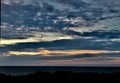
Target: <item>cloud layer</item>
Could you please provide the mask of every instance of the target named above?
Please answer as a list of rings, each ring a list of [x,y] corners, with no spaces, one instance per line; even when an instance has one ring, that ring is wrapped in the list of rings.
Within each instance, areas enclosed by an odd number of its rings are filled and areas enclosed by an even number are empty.
[[[48,66],[52,65],[53,66],[62,65],[68,66],[66,65],[79,66],[93,66],[91,65],[98,66],[120,66],[120,0],[2,0],[1,5],[1,21],[0,48],[0,66],[3,65],[17,65],[15,66],[22,65],[31,65],[31,66],[35,65],[40,66],[38,65]]]
[[[93,55],[97,54],[101,54],[114,53],[120,53],[120,51],[116,51],[102,50],[49,50],[43,49],[37,52],[26,52],[12,51],[8,52],[8,55],[12,55],[21,56],[30,55],[28,56],[32,55],[31,56],[37,55],[48,56],[60,56],[58,55],[62,56],[66,56],[75,55],[90,54],[94,54]]]

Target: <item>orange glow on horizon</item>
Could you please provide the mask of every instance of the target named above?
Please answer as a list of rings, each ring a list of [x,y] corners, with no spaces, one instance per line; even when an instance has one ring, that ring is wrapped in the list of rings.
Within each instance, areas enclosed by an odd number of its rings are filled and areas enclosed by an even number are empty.
[[[30,56],[38,55],[49,56],[60,55],[67,56],[81,54],[97,54],[108,53],[112,51],[104,50],[49,50],[43,49],[37,52],[26,52],[12,51],[8,52],[8,54],[13,55],[23,56],[24,55],[30,55],[28,56],[32,55]]]

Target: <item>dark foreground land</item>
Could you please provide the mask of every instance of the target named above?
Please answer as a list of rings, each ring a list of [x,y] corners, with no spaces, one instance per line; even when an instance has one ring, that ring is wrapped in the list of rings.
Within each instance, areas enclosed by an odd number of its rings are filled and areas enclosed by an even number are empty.
[[[77,73],[79,72],[64,71],[57,71],[53,73],[51,72],[45,72],[39,71],[33,74],[23,75],[15,75],[17,76],[13,75],[10,75],[0,74],[0,81],[9,81],[7,82],[14,81],[18,82],[27,81],[39,81],[43,83],[43,81],[46,82],[55,82],[57,83],[62,82],[64,83],[64,81],[68,81],[71,82],[69,81],[76,83],[82,81],[89,81],[87,82],[94,81],[98,82],[101,81],[110,81],[108,82],[113,81],[114,83],[116,82],[120,83],[120,72],[108,73],[99,73],[95,72],[97,73],[85,72],[81,72]]]

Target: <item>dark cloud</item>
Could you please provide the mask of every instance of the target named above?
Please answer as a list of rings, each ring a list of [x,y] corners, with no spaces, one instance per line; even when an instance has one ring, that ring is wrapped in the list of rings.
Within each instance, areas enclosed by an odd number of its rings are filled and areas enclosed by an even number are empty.
[[[86,37],[91,37],[104,38],[109,38],[107,39],[112,38],[120,38],[120,34],[119,36],[120,31],[118,30],[113,30],[111,31],[107,30],[109,31],[105,30],[107,31],[102,30],[104,31],[100,30],[96,30],[88,32],[84,32],[82,33],[71,30],[67,30],[63,32],[68,35],[74,35]],[[109,27],[105,27],[105,29],[107,28]]]
[[[119,34],[120,32],[120,31],[116,31],[118,30],[114,31],[98,31],[86,32],[82,33],[81,37],[82,36],[83,36],[92,37],[90,36],[101,38],[120,38]]]
[[[47,3],[44,3],[43,6],[46,11],[53,12],[55,10],[54,6]]]
[[[44,61],[44,60],[70,60],[71,59],[73,60],[74,58],[77,58],[78,55],[76,56],[75,57],[74,56],[71,56],[71,57],[65,57],[65,56],[60,57],[59,55],[58,57],[43,57],[43,56],[15,56],[13,55],[13,56],[7,56],[8,57],[4,56],[4,57],[0,57],[0,65],[10,65],[11,64],[11,65],[18,65],[18,64],[22,64],[23,65],[23,64],[26,64],[29,63],[29,66],[31,63],[34,64],[34,62],[38,62],[40,65],[41,63],[39,63],[39,61]],[[86,56],[88,57],[87,55]],[[82,56],[83,57],[83,56]],[[74,57],[74,58],[73,57]],[[17,63],[16,63],[17,62]]]
[[[112,58],[112,57],[107,55],[108,54],[100,54],[96,55],[90,54],[85,54],[81,55],[77,55],[65,56],[53,56],[49,57],[45,56],[39,56],[41,55],[37,56],[13,56],[15,55],[8,56],[4,56],[0,57],[0,65],[24,65],[22,64],[29,65],[41,65],[45,63],[49,64],[47,65],[52,64],[54,64],[54,61],[60,61],[65,60],[66,62],[72,60],[69,64],[73,62],[77,62],[79,65],[79,62],[84,62],[88,64],[90,63],[88,62],[93,62],[101,64],[103,61],[107,62],[106,64],[110,61],[114,61],[118,59],[119,58]],[[61,63],[61,65],[63,65],[66,63]],[[50,61],[49,63],[46,61]],[[102,64],[105,65],[105,64],[106,63]],[[114,53],[113,57],[114,55],[115,55]]]
[[[58,0],[54,0],[62,4],[69,5],[75,7],[75,8],[84,7],[88,4],[86,3],[81,0],[63,0],[65,1]]]
[[[96,49],[100,50],[104,49],[105,50],[119,50],[120,48],[119,42],[115,41],[112,41],[108,39],[100,39],[102,41],[98,41],[100,40],[98,39],[91,38],[93,39],[82,39],[66,40],[60,40],[49,42],[40,42],[36,43],[38,42],[34,43],[22,43],[13,45],[3,46],[5,47],[0,47],[1,50],[5,51],[9,50],[10,51],[15,51],[19,50],[17,51],[22,50],[20,51],[27,49],[35,49],[35,50],[39,48],[44,48],[53,49],[51,48],[56,49],[94,49],[98,50]]]
[[[14,56],[16,55],[4,56],[0,57],[1,58],[0,62],[3,63],[3,62],[7,64],[8,62],[12,61],[13,62],[17,62],[15,61],[19,62],[18,61],[22,62],[22,61],[26,62],[31,61],[37,61],[42,60],[40,61],[44,60],[42,61],[47,60],[72,60],[76,59],[89,58],[97,57],[97,55],[91,54],[81,54],[83,55],[78,55],[64,56],[39,56],[41,55],[35,56],[28,56],[30,55],[26,56]]]
[[[87,58],[94,57],[94,55],[92,54],[84,54],[80,55],[76,55],[66,56],[56,56],[46,57],[42,57],[42,59],[51,60],[72,60],[82,58]]]

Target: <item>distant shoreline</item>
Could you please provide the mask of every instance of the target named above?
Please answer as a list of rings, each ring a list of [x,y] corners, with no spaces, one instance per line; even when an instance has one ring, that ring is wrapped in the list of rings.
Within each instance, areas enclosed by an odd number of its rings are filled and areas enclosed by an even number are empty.
[[[50,72],[63,71],[78,72],[76,73],[80,72],[87,73],[85,72],[96,73],[109,73],[120,72],[120,67],[87,67],[83,66],[85,67],[81,67],[73,66],[75,67],[69,66],[0,66],[0,73],[10,74],[15,75],[21,75],[26,74],[24,75],[34,73],[39,71],[46,72]]]
[[[9,81],[7,80],[12,81],[22,81],[20,80],[24,81],[22,80],[27,81],[35,81],[33,80],[41,81],[45,81],[43,82],[48,81],[46,82],[51,81],[57,81],[55,80],[60,81],[62,82],[66,80],[67,81],[75,81],[73,82],[77,81],[75,82],[82,81],[99,81],[97,80],[102,81],[115,81],[113,82],[118,81],[120,81],[120,72],[106,73],[90,72],[79,72],[63,71],[56,71],[53,73],[54,72],[50,72],[36,71],[38,72],[28,74],[26,75],[8,75],[1,73],[0,74],[0,79],[1,77],[0,81],[5,81],[5,80]]]

